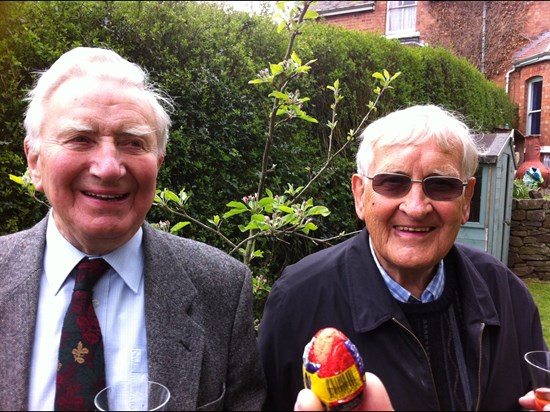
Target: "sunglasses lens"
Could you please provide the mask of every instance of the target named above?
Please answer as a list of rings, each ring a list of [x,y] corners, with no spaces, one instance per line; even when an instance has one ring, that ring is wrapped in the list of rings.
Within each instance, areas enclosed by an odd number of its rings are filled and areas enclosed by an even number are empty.
[[[395,174],[388,174],[382,173],[374,176],[372,180],[373,188],[374,191],[382,195],[389,197],[400,197],[405,195],[410,189],[412,184],[411,180],[408,176]]]
[[[439,177],[435,176],[424,179],[423,184],[427,196],[434,200],[451,200],[460,196],[463,192],[463,182],[459,178],[449,177]]]
[[[454,199],[462,195],[464,186],[463,182],[459,178],[444,176],[434,176],[423,179],[422,183],[425,194],[430,198],[437,201],[445,201]],[[409,191],[412,185],[411,178],[405,175],[390,173],[380,173],[371,178],[374,191],[384,196],[391,198],[397,198],[405,196]]]

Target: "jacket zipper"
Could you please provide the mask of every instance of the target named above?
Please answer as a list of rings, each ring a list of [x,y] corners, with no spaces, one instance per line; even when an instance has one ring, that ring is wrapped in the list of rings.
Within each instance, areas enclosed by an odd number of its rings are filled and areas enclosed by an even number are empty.
[[[420,341],[412,331],[411,331],[404,325],[394,317],[392,317],[392,320],[398,325],[402,328],[418,343],[418,345],[424,354],[424,355],[429,366],[430,375],[432,379],[432,387],[435,388],[435,379],[434,379],[429,358],[425,350]],[[441,410],[440,402],[438,396],[437,391],[434,390],[435,399],[437,400],[437,404],[438,410]]]
[[[482,322],[480,325],[481,325],[479,338],[479,355],[478,376],[478,396],[476,405],[475,410],[478,411],[480,406],[481,394],[481,380],[482,358],[482,353],[483,355],[482,349],[483,333],[484,331],[485,323]]]

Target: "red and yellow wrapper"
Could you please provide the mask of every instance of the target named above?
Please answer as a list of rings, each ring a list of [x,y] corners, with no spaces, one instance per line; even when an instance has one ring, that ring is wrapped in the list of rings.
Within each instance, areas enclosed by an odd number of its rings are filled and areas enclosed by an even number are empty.
[[[363,361],[354,344],[340,331],[334,328],[326,328],[318,331],[304,349],[303,360],[303,368],[304,386],[312,390],[321,401],[327,410],[341,411],[354,409],[360,402],[363,394],[363,387],[365,383],[365,371]]]

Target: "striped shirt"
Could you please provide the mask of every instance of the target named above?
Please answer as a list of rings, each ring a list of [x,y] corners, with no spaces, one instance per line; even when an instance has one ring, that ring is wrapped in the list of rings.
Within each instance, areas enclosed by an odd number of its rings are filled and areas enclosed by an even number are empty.
[[[422,292],[420,300],[415,297],[408,291],[391,278],[379,262],[374,251],[369,234],[369,243],[372,255],[377,266],[390,292],[394,298],[401,302],[408,303],[425,303],[437,300],[441,295],[443,291],[445,283],[444,263],[442,259],[438,264],[437,272],[434,277],[423,292]]]

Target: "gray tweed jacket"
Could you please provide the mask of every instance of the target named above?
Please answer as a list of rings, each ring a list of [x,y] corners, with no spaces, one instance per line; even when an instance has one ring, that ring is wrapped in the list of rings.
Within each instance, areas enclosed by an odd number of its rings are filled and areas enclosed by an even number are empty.
[[[148,345],[148,362],[150,379],[165,384],[172,394],[167,410],[259,410],[264,400],[265,383],[253,327],[251,281],[250,271],[242,264],[219,250],[201,243],[157,231],[145,222],[143,226],[146,330]],[[28,408],[29,379],[40,278],[42,271],[47,217],[29,230],[0,237],[0,410],[24,410]]]

